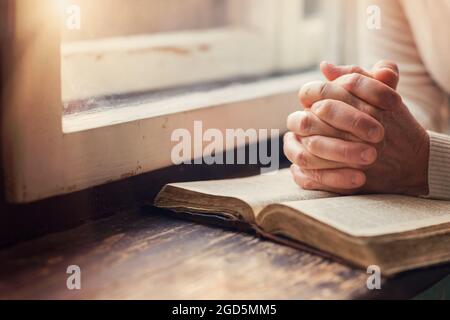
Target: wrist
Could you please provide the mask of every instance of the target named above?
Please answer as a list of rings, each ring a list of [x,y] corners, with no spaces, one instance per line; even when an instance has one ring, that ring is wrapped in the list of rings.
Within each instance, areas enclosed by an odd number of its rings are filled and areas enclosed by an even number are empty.
[[[450,136],[429,131],[428,133],[430,140],[430,147],[428,171],[428,178],[429,192],[426,196],[429,198],[445,200],[450,200]]]
[[[430,138],[428,134],[423,128],[421,134],[416,145],[417,146],[414,151],[417,156],[412,160],[411,171],[411,182],[406,194],[413,196],[425,196],[429,194],[429,188],[428,173],[429,169],[430,147]]]

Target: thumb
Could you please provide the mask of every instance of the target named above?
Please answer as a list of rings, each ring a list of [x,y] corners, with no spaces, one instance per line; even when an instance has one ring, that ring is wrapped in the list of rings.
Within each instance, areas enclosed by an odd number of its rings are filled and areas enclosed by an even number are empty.
[[[375,64],[372,70],[373,76],[376,79],[384,83],[395,90],[397,88],[399,81],[399,70],[398,66],[394,62],[382,60]]]
[[[325,77],[330,81],[334,81],[342,76],[354,73],[357,73],[362,75],[367,76],[372,78],[374,76],[372,74],[366,71],[362,68],[361,67],[352,65],[348,66],[337,66],[331,63],[325,62],[320,63],[320,68]]]
[[[397,65],[395,63],[384,60],[380,61],[373,67],[372,72],[367,72],[362,68],[354,65],[348,66],[337,66],[333,64],[326,62],[321,62],[320,68],[325,77],[330,81],[333,81],[340,77],[348,74],[357,73],[368,77],[373,78],[387,85],[395,90],[398,84],[399,80],[399,73]]]

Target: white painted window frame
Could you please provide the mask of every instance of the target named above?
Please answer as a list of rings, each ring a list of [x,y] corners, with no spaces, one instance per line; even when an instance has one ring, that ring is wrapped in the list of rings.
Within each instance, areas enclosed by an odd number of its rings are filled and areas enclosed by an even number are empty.
[[[5,84],[2,96],[2,157],[7,201],[15,203],[25,203],[76,191],[151,171],[171,165],[170,152],[172,147],[171,134],[177,128],[191,129],[194,120],[202,120],[205,128],[215,128],[222,130],[229,128],[278,128],[284,131],[286,115],[297,109],[297,91],[303,83],[318,78],[316,73],[298,74],[214,91],[202,94],[193,94],[150,105],[105,111],[91,114],[81,113],[63,119],[61,89],[60,15],[58,9],[58,0],[41,0],[37,7],[34,0],[15,1],[13,34],[8,37],[8,50],[4,56],[9,81]],[[283,45],[275,60],[289,68],[294,64],[293,60],[280,59],[291,49],[287,45]],[[273,32],[268,30],[264,35],[275,42]],[[248,21],[262,21],[252,15]],[[258,4],[265,2],[274,4],[269,0],[257,0]]]
[[[162,89],[236,77],[248,77],[266,74],[276,71],[290,70],[312,65],[322,51],[325,22],[319,16],[307,19],[302,18],[304,0],[229,0],[227,15],[232,23],[228,26],[218,29],[175,32],[65,43],[62,48],[62,89],[63,101],[77,101],[95,97]]]

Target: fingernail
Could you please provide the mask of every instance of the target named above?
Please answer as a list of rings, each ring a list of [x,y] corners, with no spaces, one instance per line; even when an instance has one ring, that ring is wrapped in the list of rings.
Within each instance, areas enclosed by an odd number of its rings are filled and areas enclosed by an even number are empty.
[[[369,139],[374,140],[378,140],[381,134],[381,130],[377,127],[373,127],[369,129],[368,134]]]
[[[327,61],[322,61],[321,64],[327,66],[334,67],[334,64]]]
[[[376,150],[372,148],[368,148],[370,149],[367,149],[361,153],[361,158],[363,161],[367,163],[371,163],[375,160],[376,156]]]

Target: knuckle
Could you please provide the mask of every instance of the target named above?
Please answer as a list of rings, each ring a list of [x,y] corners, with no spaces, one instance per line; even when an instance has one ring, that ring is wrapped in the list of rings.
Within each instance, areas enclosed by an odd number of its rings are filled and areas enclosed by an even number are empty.
[[[308,168],[309,162],[308,156],[306,152],[304,151],[300,151],[302,152],[299,152],[296,158],[296,164],[299,165],[300,168],[304,169]]]
[[[345,145],[340,148],[340,150],[341,156],[344,161],[349,161],[351,157],[351,151],[349,146]]]
[[[323,176],[322,171],[318,170],[311,170],[311,175],[316,182],[320,184],[322,184],[323,178]]]
[[[350,69],[352,73],[363,73],[363,71],[361,67],[356,65],[351,65]]]
[[[319,93],[320,97],[326,97],[329,91],[329,83],[327,82],[323,82],[320,84]]]
[[[299,115],[302,113],[299,111],[292,113],[287,117],[286,124],[288,130],[293,132],[297,131],[296,128],[297,128],[297,124],[299,117]]]
[[[361,124],[364,120],[362,116],[358,115],[355,115],[351,121],[351,127],[352,129],[356,129],[360,128]]]
[[[348,132],[341,132],[341,137],[343,140],[352,141],[355,139],[355,136]]]
[[[378,108],[371,106],[365,103],[361,104],[359,104],[359,107],[358,107],[360,111],[369,115],[375,118],[376,119],[378,119],[378,116],[383,113],[381,113]]]
[[[310,132],[312,126],[312,122],[310,117],[308,114],[304,114],[300,119],[299,124],[299,132],[302,134],[306,134]]]
[[[315,137],[308,137],[304,142],[306,147],[309,151],[314,153],[314,151],[316,151],[318,147],[319,142],[317,138]]]
[[[362,77],[360,74],[356,73],[353,73],[348,77],[347,81],[347,85],[348,85],[350,89],[356,89],[360,86],[362,81]]]
[[[315,113],[319,118],[324,119],[330,119],[333,117],[334,109],[334,105],[333,101],[329,99],[325,99],[318,103],[316,108],[315,109]]]
[[[313,102],[314,98],[314,94],[313,88],[317,85],[313,82],[311,82],[304,85],[303,85],[298,94],[298,98],[302,106],[306,108],[307,107]]]
[[[313,85],[313,83],[311,82],[303,85],[299,91],[298,94],[299,99],[301,100],[308,96],[310,92],[311,88]]]

